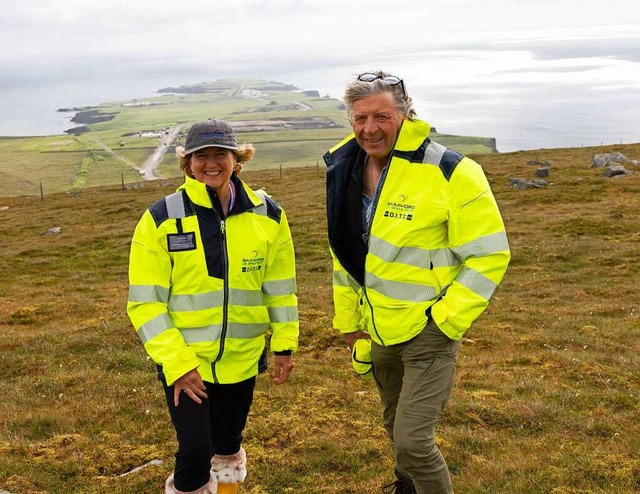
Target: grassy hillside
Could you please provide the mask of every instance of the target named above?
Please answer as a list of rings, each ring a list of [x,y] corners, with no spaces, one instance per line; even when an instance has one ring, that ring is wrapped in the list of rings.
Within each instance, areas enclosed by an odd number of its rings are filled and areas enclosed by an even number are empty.
[[[639,291],[640,236],[636,214],[640,206],[640,175],[605,180],[589,164],[598,147],[480,156],[504,216],[514,257],[504,282],[486,313],[474,324],[461,350],[456,386],[436,437],[451,468],[457,494],[630,494],[640,492]],[[23,494],[62,493],[159,493],[172,468],[175,439],[155,372],[126,316],[128,244],[134,227],[144,209],[179,185],[176,181],[153,181],[143,188],[124,190],[111,186],[89,188],[75,194],[0,199],[0,299],[0,385],[3,395],[0,410],[0,490]],[[265,188],[282,204],[290,218],[296,248],[301,325],[301,346],[290,382],[276,388],[269,373],[258,378],[256,397],[245,435],[249,474],[241,492],[249,494],[356,494],[380,492],[380,486],[392,480],[392,452],[381,425],[379,399],[372,383],[360,380],[350,371],[349,354],[331,328],[331,266],[326,244],[324,209],[324,170],[313,167],[294,169],[252,171],[250,165],[242,176],[252,186]],[[520,191],[506,185],[510,177],[533,178],[532,159],[552,161],[550,187]],[[618,150],[633,159],[640,159],[640,145],[606,147],[604,151]],[[164,462],[129,474],[132,469],[154,460]],[[51,227],[62,227],[59,234],[46,233]]]
[[[0,196],[38,195],[51,193],[80,190],[86,187],[136,182],[140,178],[139,169],[158,146],[165,146],[167,129],[182,126],[184,132],[192,122],[215,116],[229,120],[236,128],[239,141],[259,144],[259,154],[254,166],[261,169],[314,166],[326,151],[350,132],[341,103],[337,100],[296,90],[291,86],[274,82],[247,80],[221,80],[177,89],[182,92],[163,94],[156,97],[104,103],[89,110],[93,116],[111,118],[110,120],[86,124],[83,133],[69,135],[21,138],[0,138]],[[463,153],[494,153],[495,142],[490,138],[440,135],[433,134],[437,140]],[[174,145],[168,142],[168,151],[160,165],[160,176],[168,178],[179,176],[174,154]],[[183,134],[176,143],[184,144]]]

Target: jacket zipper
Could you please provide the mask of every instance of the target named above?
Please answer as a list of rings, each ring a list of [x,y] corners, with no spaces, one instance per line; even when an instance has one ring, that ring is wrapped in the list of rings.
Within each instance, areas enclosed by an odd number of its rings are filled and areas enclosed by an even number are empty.
[[[227,247],[226,234],[226,229],[225,220],[218,218],[220,221],[220,229],[222,240],[222,245],[223,267],[224,271],[223,276],[223,318],[220,339],[219,351],[211,366],[214,383],[219,384],[216,371],[216,364],[222,357],[224,350],[225,343],[228,324],[228,310],[229,288],[228,271],[229,271]]]
[[[369,240],[373,221],[375,217],[377,207],[381,191],[387,176],[393,155],[393,150],[389,156],[389,160],[382,174],[374,192],[373,203],[371,207],[371,219],[368,225],[367,231],[362,235],[367,245],[367,253],[368,251]],[[371,316],[371,320],[374,331],[384,347],[384,341],[380,335],[376,327],[373,307],[368,297],[366,286],[366,279],[363,285],[363,295],[367,302]],[[366,277],[366,267],[364,275]],[[365,259],[365,266],[366,264],[366,257]]]

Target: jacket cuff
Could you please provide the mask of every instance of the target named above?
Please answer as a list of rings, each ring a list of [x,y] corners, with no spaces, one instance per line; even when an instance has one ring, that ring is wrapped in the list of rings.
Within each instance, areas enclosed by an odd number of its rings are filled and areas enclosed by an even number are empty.
[[[200,363],[197,357],[193,357],[192,359],[176,362],[168,362],[163,365],[163,372],[165,375],[166,382],[168,386],[172,385],[181,377],[192,370],[199,369]]]
[[[291,350],[285,350],[281,351],[274,351],[273,353],[277,356],[288,356],[292,355],[293,351]]]

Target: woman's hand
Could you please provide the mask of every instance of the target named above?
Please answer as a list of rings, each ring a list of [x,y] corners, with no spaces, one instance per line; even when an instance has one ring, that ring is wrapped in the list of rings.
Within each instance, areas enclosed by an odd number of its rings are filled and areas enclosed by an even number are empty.
[[[193,369],[186,374],[177,379],[174,384],[174,404],[177,408],[179,404],[180,393],[183,392],[191,399],[200,405],[202,402],[201,398],[207,399],[206,388],[197,369]]]
[[[275,358],[274,374],[275,374],[274,380],[275,384],[281,384],[285,382],[289,377],[293,368],[292,357],[291,355],[276,355]]]

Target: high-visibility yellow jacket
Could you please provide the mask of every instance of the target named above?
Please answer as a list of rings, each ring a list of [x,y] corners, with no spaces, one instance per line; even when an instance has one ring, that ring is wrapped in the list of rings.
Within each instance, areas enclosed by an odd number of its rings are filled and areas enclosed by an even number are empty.
[[[222,218],[220,203],[213,189],[189,177],[177,192],[157,202],[144,213],[135,230],[131,246],[129,273],[130,283],[127,312],[150,357],[159,365],[169,386],[190,370],[198,368],[203,380],[216,383],[235,383],[250,378],[266,368],[265,334],[271,329],[271,351],[286,353],[297,350],[298,326],[294,250],[286,215],[277,203],[263,193],[256,193],[234,175],[236,198],[227,218]]]
[[[326,153],[328,234],[334,265],[333,277],[334,327],[345,333],[365,328],[377,343],[387,346],[406,341],[422,332],[430,316],[449,338],[458,341],[484,309],[504,275],[510,258],[510,253],[504,225],[494,197],[481,167],[472,160],[429,139],[430,126],[425,122],[404,120],[388,165],[383,171],[374,197],[372,219],[366,227],[362,227],[362,170],[365,154],[352,134]]]

